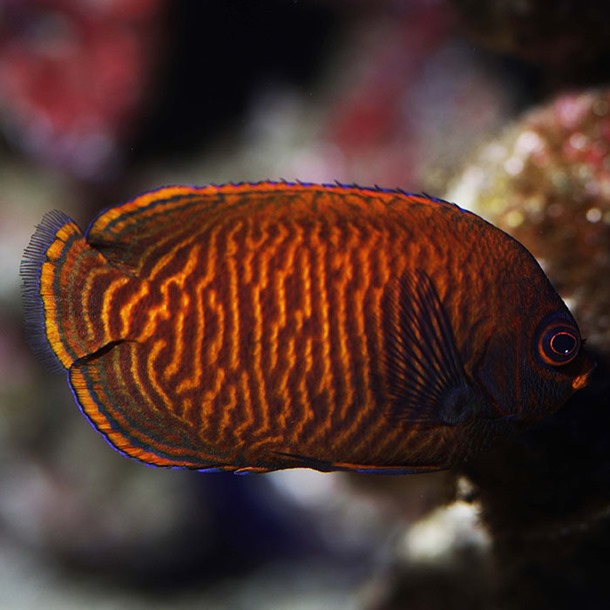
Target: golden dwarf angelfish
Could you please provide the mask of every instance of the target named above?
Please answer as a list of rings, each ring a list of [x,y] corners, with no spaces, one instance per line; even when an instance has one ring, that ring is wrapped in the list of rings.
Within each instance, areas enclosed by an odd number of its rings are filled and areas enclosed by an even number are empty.
[[[26,320],[32,344],[66,369],[74,397],[93,426],[120,452],[149,464],[205,470],[263,471],[294,467],[375,472],[417,472],[445,468],[488,443],[495,434],[551,414],[576,390],[585,386],[594,364],[582,348],[577,324],[533,257],[517,241],[472,213],[444,201],[394,190],[348,186],[266,182],[202,187],[174,186],[151,191],[101,213],[84,233],[61,211],[47,214],[33,236],[22,263]]]

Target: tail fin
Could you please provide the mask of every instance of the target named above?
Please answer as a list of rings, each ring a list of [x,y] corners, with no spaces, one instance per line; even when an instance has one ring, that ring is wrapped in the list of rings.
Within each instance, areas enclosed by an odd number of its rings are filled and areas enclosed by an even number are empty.
[[[59,211],[53,211],[46,214],[32,237],[21,262],[22,294],[27,338],[34,352],[53,370],[69,369],[75,361],[88,356],[121,339],[116,329],[104,321],[102,313],[105,301],[103,292],[116,281],[121,285],[128,282],[130,278],[108,263],[104,256],[88,244],[78,226],[71,218]]]

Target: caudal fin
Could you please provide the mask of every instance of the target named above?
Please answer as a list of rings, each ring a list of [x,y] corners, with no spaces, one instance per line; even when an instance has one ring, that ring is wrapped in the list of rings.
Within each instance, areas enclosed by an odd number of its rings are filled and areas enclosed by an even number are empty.
[[[104,289],[116,281],[120,284],[128,282],[129,278],[110,265],[103,255],[88,244],[78,226],[70,217],[59,211],[53,211],[46,214],[32,237],[21,262],[22,294],[27,338],[33,351],[53,370],[69,369],[74,362],[92,354],[113,342],[121,339],[109,324],[103,324],[102,316]]]

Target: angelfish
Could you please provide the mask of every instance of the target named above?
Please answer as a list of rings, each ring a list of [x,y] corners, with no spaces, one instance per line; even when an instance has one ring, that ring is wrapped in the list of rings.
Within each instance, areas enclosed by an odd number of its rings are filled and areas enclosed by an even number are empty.
[[[83,234],[73,220],[57,210],[46,215],[32,238],[22,261],[26,323],[33,347],[66,370],[75,399],[93,426],[121,453],[153,465],[207,470],[264,471],[295,467],[331,470],[408,473],[448,468],[509,427],[539,420],[557,409],[575,391],[585,386],[594,365],[584,349],[576,322],[534,258],[517,241],[474,214],[442,200],[395,190],[351,186],[261,182],[199,187],[173,186],[151,191],[101,213]]]

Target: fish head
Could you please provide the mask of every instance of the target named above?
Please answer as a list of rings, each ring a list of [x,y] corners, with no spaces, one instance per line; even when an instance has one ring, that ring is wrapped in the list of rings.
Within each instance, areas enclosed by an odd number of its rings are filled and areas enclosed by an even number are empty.
[[[585,348],[577,323],[564,305],[541,316],[534,314],[527,324],[533,331],[524,333],[517,319],[503,330],[496,330],[488,337],[480,359],[474,369],[472,374],[478,386],[486,396],[490,411],[484,416],[494,418],[525,422],[536,421],[557,410],[575,392],[587,386],[596,363]]]

